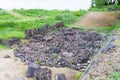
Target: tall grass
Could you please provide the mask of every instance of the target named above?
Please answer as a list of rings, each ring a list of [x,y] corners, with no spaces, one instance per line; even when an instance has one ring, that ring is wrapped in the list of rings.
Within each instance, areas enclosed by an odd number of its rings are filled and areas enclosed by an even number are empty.
[[[0,10],[0,20],[9,20],[20,19],[15,17],[14,16],[7,13],[6,11]]]
[[[12,10],[23,15],[24,16],[32,17],[37,18],[36,20],[25,21],[21,21],[17,22],[16,20],[18,19],[14,19],[14,16],[13,19],[15,20],[11,20],[6,22],[2,21],[4,22],[0,22],[0,38],[6,40],[6,39],[15,37],[17,38],[21,38],[25,35],[24,33],[25,29],[38,28],[39,26],[39,28],[46,24],[51,25],[52,25],[58,22],[62,22],[60,21],[64,22],[65,26],[67,26],[71,24],[76,21],[79,17],[83,16],[86,12],[85,10],[74,11],[64,10],[53,10],[47,11],[49,10],[35,9],[31,9],[27,10],[22,9],[18,10]],[[47,18],[41,19],[38,20],[38,19],[40,16],[47,16]],[[9,18],[12,19],[12,18],[13,17]]]

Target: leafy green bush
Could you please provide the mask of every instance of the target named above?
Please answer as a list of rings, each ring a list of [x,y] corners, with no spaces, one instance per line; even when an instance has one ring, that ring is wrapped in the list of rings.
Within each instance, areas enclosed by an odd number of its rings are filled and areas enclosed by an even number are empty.
[[[76,18],[77,17],[73,15],[75,14],[71,13],[73,12],[67,11],[65,12],[61,14],[61,13],[57,15],[57,20],[59,20],[65,23],[66,24],[70,24],[74,22],[75,22]]]
[[[76,16],[80,17],[84,15],[87,11],[85,10],[78,10],[80,11],[75,11],[72,13]]]

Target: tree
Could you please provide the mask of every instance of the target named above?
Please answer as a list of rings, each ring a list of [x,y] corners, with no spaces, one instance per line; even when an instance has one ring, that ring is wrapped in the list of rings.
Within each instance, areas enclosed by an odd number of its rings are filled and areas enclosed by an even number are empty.
[[[119,5],[120,4],[120,0],[92,0],[91,5],[92,8],[95,4],[96,7],[101,7],[107,5],[113,5],[117,3]]]

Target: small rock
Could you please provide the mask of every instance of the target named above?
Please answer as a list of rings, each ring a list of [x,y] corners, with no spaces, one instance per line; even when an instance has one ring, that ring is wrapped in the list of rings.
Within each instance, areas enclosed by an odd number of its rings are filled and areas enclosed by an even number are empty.
[[[18,44],[19,43],[19,39],[15,38],[11,38],[13,39],[9,39],[6,41],[6,45],[9,47],[13,46],[14,44]]]
[[[63,52],[60,54],[64,57],[72,57],[74,54],[70,52]]]
[[[21,78],[16,78],[12,80],[26,80],[24,78],[20,77]]]
[[[55,80],[67,80],[64,74],[63,73],[59,73],[55,75]]]
[[[5,55],[4,58],[10,58],[10,56],[9,55]]]
[[[35,70],[34,76],[35,80],[51,80],[51,70],[47,68],[42,68],[40,69],[36,71]]]
[[[59,53],[60,51],[60,49],[56,47],[50,47],[50,49],[49,50],[53,53]]]
[[[54,38],[52,37],[54,36],[47,36],[43,37],[43,40],[48,41],[49,41]]]

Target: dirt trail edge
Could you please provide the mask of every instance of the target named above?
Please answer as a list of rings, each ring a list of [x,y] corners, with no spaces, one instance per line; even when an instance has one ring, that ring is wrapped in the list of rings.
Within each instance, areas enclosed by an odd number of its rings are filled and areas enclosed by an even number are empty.
[[[89,28],[103,27],[109,27],[115,24],[120,21],[120,19],[117,18],[120,12],[119,11],[117,12],[89,12],[84,16],[83,17],[83,18],[77,21],[73,24],[74,26],[79,27],[83,26]]]

